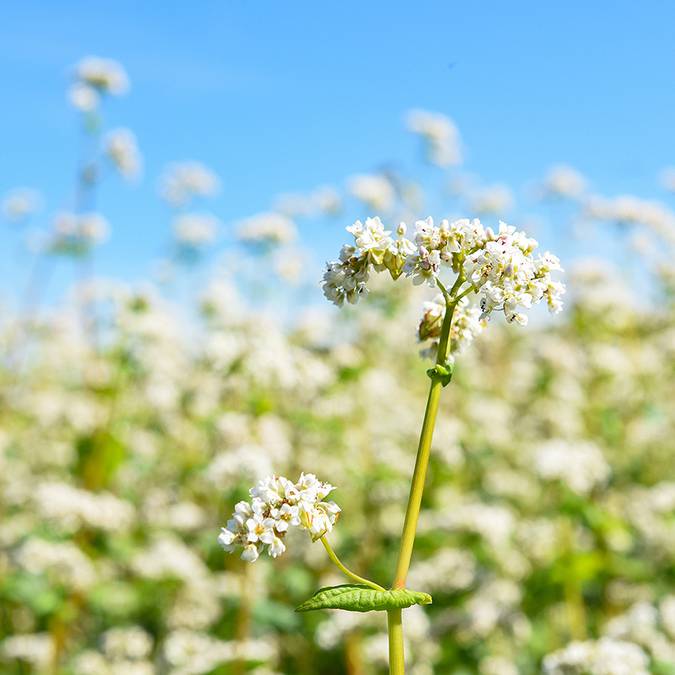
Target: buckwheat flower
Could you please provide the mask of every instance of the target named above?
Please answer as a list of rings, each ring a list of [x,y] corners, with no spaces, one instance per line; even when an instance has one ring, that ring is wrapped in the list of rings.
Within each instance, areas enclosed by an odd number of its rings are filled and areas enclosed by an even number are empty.
[[[102,644],[103,650],[108,657],[118,660],[127,659],[131,660],[142,659],[148,656],[152,652],[153,641],[151,637],[145,630],[138,626],[130,625],[132,626],[110,628],[102,636]]]
[[[312,201],[320,212],[324,214],[331,215],[339,213],[342,208],[342,200],[338,191],[333,186],[320,186],[311,195]]]
[[[238,239],[245,242],[268,245],[274,245],[287,244],[293,241],[297,235],[297,229],[295,223],[285,215],[273,212],[263,212],[240,221],[236,229]]]
[[[402,223],[397,229],[397,239],[393,239],[377,217],[368,219],[365,225],[358,221],[346,229],[354,236],[354,244],[343,246],[339,260],[328,262],[322,284],[325,297],[339,306],[346,300],[352,304],[368,291],[367,284],[371,272],[389,271],[394,280],[404,273],[416,285],[425,284],[434,287],[445,268],[457,275],[455,290],[460,300],[470,293],[477,294],[481,311],[478,322],[488,319],[494,310],[503,311],[507,321],[525,325],[528,317],[521,311],[545,299],[551,312],[559,312],[562,307],[561,298],[565,290],[564,286],[551,278],[551,273],[561,270],[558,259],[550,253],[534,256],[537,242],[502,222],[497,233],[483,227],[479,220],[462,219],[452,222],[443,219],[438,226],[429,218],[415,222],[414,241],[406,238],[407,227]]]
[[[365,224],[358,221],[345,229],[354,237],[354,245],[346,245],[342,248],[339,260],[328,263],[323,277],[322,286],[325,297],[340,307],[346,299],[351,305],[356,303],[361,295],[368,292],[367,284],[371,271],[389,271],[392,278],[396,279],[403,273],[406,262],[417,250],[414,243],[404,237],[406,229],[404,223],[398,226],[396,239],[391,237],[391,231],[385,230],[379,218],[367,218]]]
[[[15,188],[5,195],[0,206],[0,209],[4,218],[12,222],[19,222],[25,220],[41,208],[42,199],[38,191],[30,188]]]
[[[48,669],[51,662],[54,649],[54,644],[52,636],[48,633],[37,633],[33,634],[23,634],[11,635],[0,642],[0,655],[3,659],[15,659],[25,661],[31,664],[36,668],[38,672],[44,672]]]
[[[649,659],[642,649],[636,644],[604,637],[597,641],[573,642],[564,648],[546,656],[543,662],[543,674],[550,675],[649,675]]]
[[[441,167],[446,167],[460,164],[462,160],[459,132],[453,121],[448,117],[440,113],[436,113],[423,110],[411,110],[407,116],[407,125],[409,130],[419,135],[424,140],[427,157],[431,163]]]
[[[367,218],[364,225],[360,221],[356,221],[353,225],[346,228],[346,231],[350,233],[354,236],[356,247],[364,257],[365,256],[369,263],[380,265],[383,263],[385,253],[389,248],[392,243],[391,232],[386,230],[379,217]]]
[[[122,128],[116,129],[108,133],[104,141],[104,151],[115,167],[124,178],[129,179],[135,178],[139,175],[141,168],[141,159],[135,136],[129,129]]]
[[[470,202],[472,211],[482,215],[501,215],[513,207],[514,200],[512,192],[507,186],[501,185],[493,185],[481,189],[472,195]]]
[[[420,285],[426,283],[431,286],[436,286],[435,280],[440,270],[441,261],[440,252],[436,250],[429,251],[425,246],[419,246],[416,252],[408,256],[404,270],[408,276],[410,276],[414,285]]]
[[[160,192],[162,197],[172,206],[176,207],[185,205],[196,197],[212,197],[219,191],[220,182],[216,174],[203,164],[194,160],[169,165],[160,181]]]
[[[206,213],[186,213],[176,217],[173,224],[174,235],[180,244],[195,248],[201,247],[212,243],[215,239],[220,226],[220,220],[213,215]]]
[[[537,474],[545,480],[559,480],[565,484],[573,491],[582,495],[588,494],[596,487],[605,484],[609,478],[611,471],[600,449],[592,443],[583,441],[569,442],[561,440],[551,440],[537,449],[534,456],[534,467]]]
[[[551,167],[545,177],[542,183],[542,191],[544,197],[575,199],[581,197],[586,189],[587,184],[583,175],[571,166],[562,164]]]
[[[55,246],[70,242],[89,246],[102,243],[108,238],[110,229],[107,221],[102,215],[94,212],[79,214],[68,212],[62,212],[55,217],[54,224]]]
[[[94,56],[89,56],[81,60],[77,65],[75,69],[75,73],[77,80],[99,92],[114,95],[121,95],[127,93],[129,86],[129,81],[126,72],[120,63],[114,60],[102,58]]]
[[[390,211],[393,207],[396,195],[393,185],[388,178],[380,174],[361,174],[353,176],[348,180],[347,185],[349,192],[373,211]]]
[[[100,96],[96,89],[84,83],[78,82],[70,87],[68,91],[68,99],[73,107],[82,112],[92,112],[98,107],[100,100]]]
[[[560,311],[562,306],[561,297],[565,290],[563,285],[551,281],[550,273],[561,269],[558,258],[548,253],[534,259],[533,253],[538,243],[504,223],[500,223],[499,233],[495,234],[488,230],[488,240],[483,247],[468,256],[464,268],[468,280],[479,293],[482,312],[481,319],[488,318],[494,310],[502,310],[508,322],[525,325],[527,318],[518,308],[526,309],[545,298],[552,312]]]
[[[332,485],[320,481],[312,474],[302,474],[296,484],[282,476],[270,476],[260,481],[250,491],[251,502],[242,501],[236,504],[234,513],[218,537],[219,544],[228,552],[234,552],[238,547],[242,549],[241,558],[249,562],[255,562],[264,551],[272,558],[280,557],[286,550],[284,539],[291,526],[308,530],[315,540],[332,530],[341,509],[333,502],[325,499],[334,489]]]

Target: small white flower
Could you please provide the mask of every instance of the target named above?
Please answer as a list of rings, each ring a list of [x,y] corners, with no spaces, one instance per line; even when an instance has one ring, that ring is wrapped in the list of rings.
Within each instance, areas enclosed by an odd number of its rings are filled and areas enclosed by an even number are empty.
[[[108,133],[104,141],[104,151],[120,174],[127,179],[132,179],[137,177],[141,169],[141,159],[135,135],[128,129],[120,128],[122,129],[116,129]]]
[[[250,562],[254,562],[259,558],[259,553],[258,549],[255,544],[247,544],[241,554],[241,559]]]
[[[324,501],[326,497],[334,488],[331,484],[319,481],[315,475],[302,473],[296,484],[282,476],[268,476],[250,490],[251,502],[239,502],[232,517],[221,531],[217,541],[228,552],[233,552],[239,545],[242,549],[241,559],[254,562],[264,550],[274,559],[285,552],[286,546],[283,540],[290,527],[297,527],[308,530],[315,539],[331,531],[340,513],[340,508],[333,502]]]
[[[441,167],[445,167],[460,164],[462,160],[459,131],[453,121],[448,117],[442,114],[421,110],[411,110],[406,117],[409,130],[419,135],[424,140],[427,157],[430,162]]]
[[[126,72],[120,63],[111,59],[106,59],[94,56],[90,56],[81,60],[77,65],[75,70],[75,74],[78,81],[86,85],[99,92],[114,95],[121,95],[127,93],[129,86],[129,81]]]
[[[272,245],[286,244],[291,242],[297,237],[297,229],[295,223],[289,218],[281,213],[265,212],[254,215],[239,222],[236,229],[238,238],[245,242]]]
[[[82,112],[92,112],[97,108],[100,101],[100,97],[97,91],[89,85],[78,82],[72,85],[68,92],[68,98],[70,102],[74,107]]]

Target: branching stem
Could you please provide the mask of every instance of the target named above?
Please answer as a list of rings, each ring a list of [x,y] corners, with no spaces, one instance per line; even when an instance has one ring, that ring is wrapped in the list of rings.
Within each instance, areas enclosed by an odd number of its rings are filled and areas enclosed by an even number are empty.
[[[386,589],[376,583],[369,580],[356,574],[350,570],[341,562],[328,541],[325,535],[319,538],[328,554],[330,559],[338,568],[346,576],[357,583],[367,585],[375,590],[384,592]]]

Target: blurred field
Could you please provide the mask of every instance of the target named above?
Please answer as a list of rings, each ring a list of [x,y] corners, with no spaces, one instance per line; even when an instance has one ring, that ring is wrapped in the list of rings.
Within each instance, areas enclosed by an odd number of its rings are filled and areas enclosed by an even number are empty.
[[[218,178],[196,163],[170,168],[162,187],[172,217],[172,254],[145,285],[96,279],[93,262],[108,227],[92,206],[106,165],[131,176],[129,136],[111,137],[80,92],[74,100],[93,148],[76,179],[81,200],[30,244],[37,271],[2,313],[0,391],[0,672],[4,673],[125,674],[369,675],[386,672],[385,615],[326,612],[300,616],[292,610],[320,586],[340,582],[319,545],[300,538],[281,559],[248,565],[217,547],[219,528],[256,479],[274,472],[293,477],[308,470],[338,486],[334,498],[344,509],[332,541],[343,559],[360,572],[387,585],[394,565],[428,380],[414,335],[424,293],[411,287],[376,289],[355,310],[340,314],[309,308],[317,282],[295,237],[297,224],[327,217],[336,231],[349,224],[349,208],[380,215],[390,224],[425,216],[422,183],[391,171],[350,178],[345,185],[279,198],[273,211],[235,225],[239,248],[202,283],[201,263],[221,224],[198,203],[216,189]],[[584,666],[555,666],[555,653],[577,640],[608,648],[592,675],[675,672],[675,268],[672,262],[675,216],[667,205],[631,197],[607,198],[589,193],[582,176],[564,166],[538,181],[533,200],[553,205],[569,288],[565,311],[553,321],[536,318],[526,330],[495,320],[458,360],[454,383],[445,390],[409,586],[433,593],[434,605],[404,612],[411,675],[527,675],[541,672],[546,655],[549,673],[585,673]],[[409,120],[443,186],[433,198],[445,209],[493,221],[510,208],[512,193],[506,186],[478,187],[461,179],[458,132],[450,122],[418,115]],[[44,265],[72,266],[82,281],[56,305],[46,301]],[[6,239],[30,222],[33,209],[16,202],[5,201]],[[577,260],[579,234],[607,244],[594,259]],[[639,664],[626,671],[621,645]]]

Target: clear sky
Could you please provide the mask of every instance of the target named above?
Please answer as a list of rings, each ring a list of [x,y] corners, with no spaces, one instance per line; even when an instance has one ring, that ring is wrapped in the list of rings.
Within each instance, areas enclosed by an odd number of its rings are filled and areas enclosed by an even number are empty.
[[[416,156],[416,141],[403,131],[403,113],[414,106],[444,112],[457,121],[466,149],[466,168],[491,181],[503,181],[517,187],[538,176],[553,162],[570,163],[592,178],[595,190],[610,195],[626,191],[663,199],[656,177],[663,166],[675,164],[675,3],[668,0],[593,2],[490,1],[477,3],[429,1],[258,2],[239,0],[164,2],[24,0],[0,5],[0,89],[2,94],[0,136],[0,194],[19,184],[41,189],[48,202],[42,218],[69,204],[78,152],[78,119],[64,97],[72,65],[89,53],[122,61],[133,84],[128,96],[107,103],[106,124],[133,128],[144,156],[144,181],[133,189],[113,177],[102,190],[98,204],[113,225],[113,237],[99,253],[99,270],[130,278],[142,277],[168,237],[168,215],[157,196],[157,179],[166,162],[187,159],[201,160],[220,174],[223,187],[212,208],[225,223],[268,207],[275,193],[310,189],[322,183],[340,183],[351,173],[371,170],[389,160],[410,166]],[[321,256],[343,238],[338,230],[313,229],[302,234]],[[19,271],[5,245],[3,285],[14,282]]]

